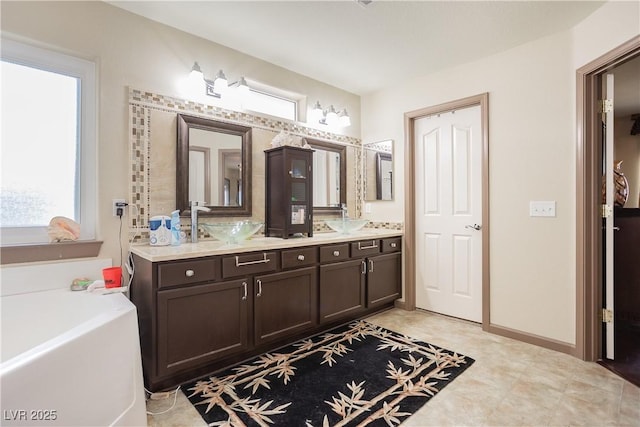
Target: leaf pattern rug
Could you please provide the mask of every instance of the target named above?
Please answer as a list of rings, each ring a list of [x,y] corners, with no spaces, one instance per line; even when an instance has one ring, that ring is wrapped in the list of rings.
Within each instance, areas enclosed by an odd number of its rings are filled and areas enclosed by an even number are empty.
[[[292,426],[315,427],[368,425],[375,426],[396,426],[411,415],[473,363],[473,359],[360,320],[257,357],[245,363],[183,386],[187,397],[210,426]]]

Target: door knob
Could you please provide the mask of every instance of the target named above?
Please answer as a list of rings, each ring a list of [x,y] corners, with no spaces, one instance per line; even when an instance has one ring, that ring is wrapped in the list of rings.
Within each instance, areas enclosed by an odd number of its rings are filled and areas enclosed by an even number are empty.
[[[472,229],[476,230],[476,231],[481,229],[481,225],[477,224],[472,224],[474,225],[465,225],[465,228]]]

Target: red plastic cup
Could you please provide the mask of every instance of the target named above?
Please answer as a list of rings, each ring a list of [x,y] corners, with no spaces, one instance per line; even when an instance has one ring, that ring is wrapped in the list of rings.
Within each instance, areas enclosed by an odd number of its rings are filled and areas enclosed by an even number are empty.
[[[109,268],[104,268],[102,271],[105,284],[105,288],[112,288],[121,286],[122,274],[122,267],[111,267]]]

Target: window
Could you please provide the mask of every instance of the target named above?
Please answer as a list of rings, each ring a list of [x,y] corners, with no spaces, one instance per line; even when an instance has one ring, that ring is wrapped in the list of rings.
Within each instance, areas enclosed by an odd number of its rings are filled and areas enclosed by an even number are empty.
[[[47,227],[53,216],[65,216],[81,224],[81,240],[95,239],[96,169],[96,126],[95,63],[15,41],[2,39],[1,74],[2,78],[1,97],[2,105],[0,151],[1,156],[0,205],[0,228],[3,245],[48,242]]]
[[[304,97],[300,95],[256,82],[249,81],[250,89],[247,94],[242,97],[242,108],[248,110],[294,121],[298,121],[299,104]]]
[[[297,119],[297,101],[253,89],[250,89],[248,97],[245,100],[243,104],[244,108],[255,112],[264,113],[274,116],[296,121]]]

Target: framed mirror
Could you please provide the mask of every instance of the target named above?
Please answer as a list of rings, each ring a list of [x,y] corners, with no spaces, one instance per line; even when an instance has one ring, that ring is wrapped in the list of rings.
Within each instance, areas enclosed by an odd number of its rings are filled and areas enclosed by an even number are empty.
[[[385,140],[385,141],[363,144],[363,159],[364,197],[365,201],[388,201],[393,200],[394,187],[393,154],[393,140]]]
[[[313,191],[314,213],[322,214],[333,213],[340,213],[342,204],[346,204],[346,146],[318,140],[304,138],[304,142],[310,145],[315,151],[313,155]]]
[[[211,212],[201,212],[200,215],[209,216],[251,216],[251,128],[239,125],[226,123],[199,117],[177,114],[177,143],[176,208],[184,215],[190,213],[190,201],[196,201],[210,208]]]

